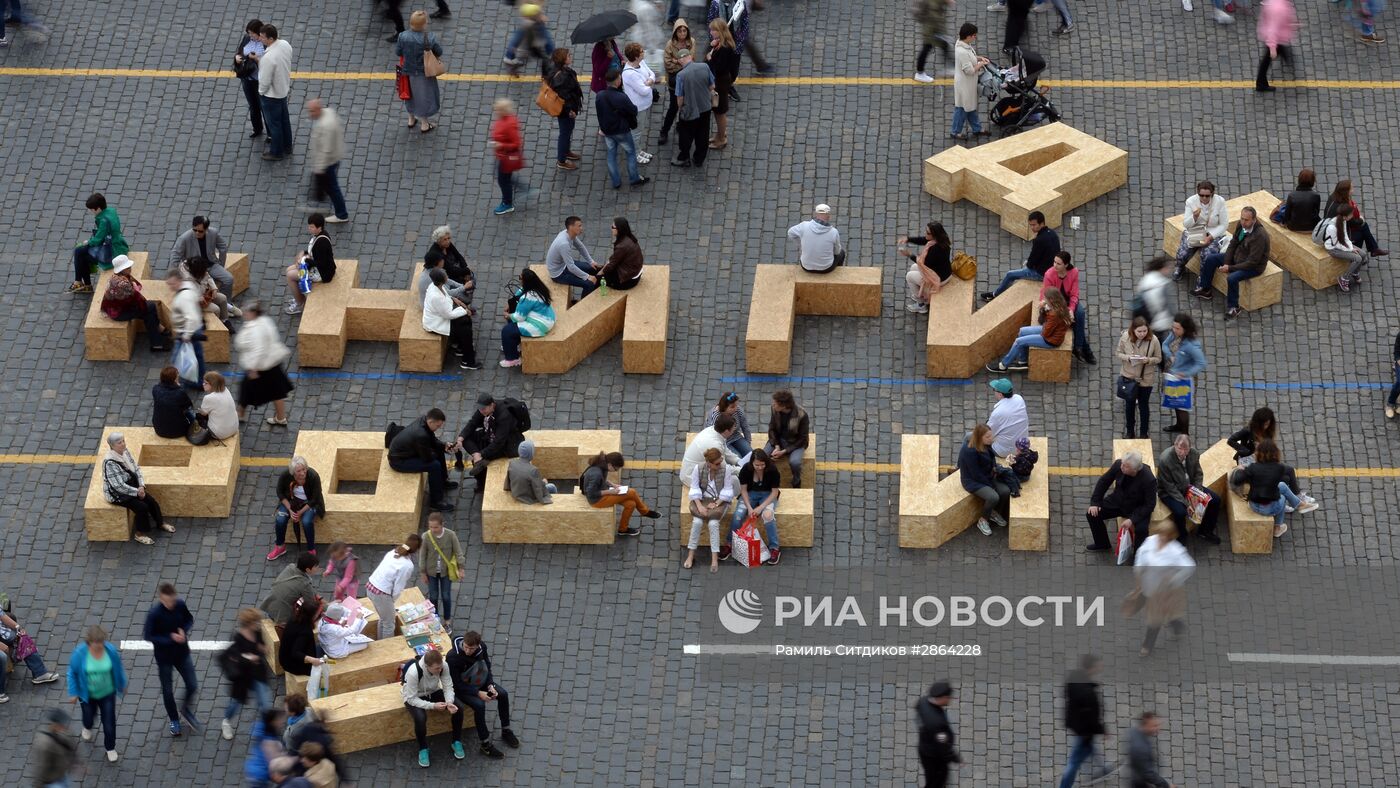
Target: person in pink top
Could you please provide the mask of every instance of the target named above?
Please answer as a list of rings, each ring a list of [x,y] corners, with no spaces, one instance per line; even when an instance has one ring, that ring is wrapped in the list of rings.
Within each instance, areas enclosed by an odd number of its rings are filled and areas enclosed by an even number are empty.
[[[339,567],[340,575],[336,581],[333,594],[333,600],[338,602],[348,598],[357,598],[358,594],[357,566],[358,560],[349,545],[342,541],[336,541],[331,545],[329,553],[330,557],[322,576],[329,576]]]
[[[1260,9],[1257,31],[1258,37],[1265,47],[1258,67],[1256,82],[1256,92],[1271,92],[1275,90],[1268,82],[1268,72],[1273,62],[1281,57],[1292,69],[1293,63],[1290,47],[1295,37],[1298,26],[1295,8],[1292,0],[1264,0]]]
[[[1086,364],[1096,365],[1096,358],[1091,348],[1087,335],[1087,321],[1084,304],[1081,298],[1080,281],[1080,272],[1071,261],[1071,255],[1068,251],[1062,250],[1055,254],[1053,265],[1045,273],[1040,294],[1040,300],[1042,309],[1049,290],[1060,290],[1066,301],[1069,313],[1073,316],[1073,356]]]

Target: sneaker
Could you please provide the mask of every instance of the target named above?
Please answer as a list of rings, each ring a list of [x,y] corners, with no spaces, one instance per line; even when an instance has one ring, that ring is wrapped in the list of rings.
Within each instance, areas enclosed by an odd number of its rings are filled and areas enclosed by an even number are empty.
[[[1337,282],[1340,290],[1345,293],[1350,291],[1350,280],[1344,275],[1338,278]]]
[[[644,517],[650,519],[658,519],[661,517],[661,513],[658,511],[653,509],[642,515]]]
[[[454,758],[462,761],[465,757],[465,751],[461,741],[453,741],[451,745]]]
[[[429,749],[420,749],[417,760],[420,767],[426,768],[430,766]]]
[[[991,302],[995,298],[995,294],[991,291],[986,291],[980,294],[980,299],[984,302]]]
[[[1301,500],[1308,502],[1316,502],[1316,499],[1304,492],[1300,492],[1298,495]]]
[[[470,361],[462,360],[459,364],[459,368],[466,370],[477,370],[481,369],[480,362],[475,360]]]
[[[119,759],[119,753],[115,750],[107,750],[106,753],[106,758],[109,763],[116,763]]]
[[[643,186],[651,182],[651,178],[648,176],[644,176],[639,179],[635,181],[630,182],[630,186],[636,187]]]
[[[732,548],[728,545],[724,545],[720,547],[719,560],[724,561],[732,559]]]
[[[1080,360],[1089,365],[1095,366],[1097,362],[1094,353],[1090,350],[1087,349],[1080,352],[1079,356]]]
[[[1208,288],[1198,288],[1191,291],[1191,294],[1197,298],[1203,300],[1213,300],[1213,291]]]
[[[171,721],[168,726],[168,729],[172,737],[179,737],[183,735],[179,721]]]
[[[48,672],[32,679],[31,683],[35,685],[50,683],[57,681],[59,678],[58,674],[52,672]]]
[[[1028,371],[1028,362],[1014,362],[1010,365],[1003,366],[1003,371]]]
[[[1056,35],[1065,35],[1073,31],[1076,27],[1072,24],[1067,25],[1063,24],[1052,32]]]
[[[616,536],[627,537],[634,537],[640,535],[640,531],[629,526],[628,528],[619,530]]]
[[[686,168],[691,166],[691,162],[689,159],[677,157],[669,162],[673,166]]]
[[[0,37],[0,48],[4,48],[9,46],[10,42],[7,37]],[[4,696],[7,701],[9,696]]]
[[[234,727],[228,719],[221,720],[221,735],[224,740],[231,740],[234,736]],[[85,737],[84,740],[90,740],[91,736],[90,732],[85,729],[84,732]]]
[[[449,502],[443,501],[438,502],[430,502],[429,507],[430,511],[441,512],[445,513],[455,510],[455,505]]]
[[[510,728],[502,729],[501,738],[503,742],[513,749],[518,749],[520,746],[520,742]]]
[[[499,362],[499,366],[506,368],[518,367],[522,365],[522,359],[509,360],[507,359],[503,359]]]
[[[1191,0],[1181,0],[1181,4],[1184,11],[1189,12],[1195,11]]]
[[[267,553],[266,560],[271,561],[281,557],[286,554],[287,551],[285,545],[277,545]]]
[[[1226,311],[1225,318],[1229,320],[1235,319],[1245,311],[1238,307],[1232,307]]]
[[[998,513],[992,513],[988,518],[993,525],[1004,528],[1007,527],[1007,521]]]
[[[1198,532],[1197,537],[1204,540],[1209,543],[1217,546],[1221,544],[1221,540],[1219,536],[1213,533],[1202,533]]]
[[[497,759],[503,758],[505,754],[488,741],[480,741],[480,752],[484,755],[490,758]]]
[[[333,215],[325,217],[326,223],[331,224],[346,223],[350,221],[348,216],[343,218]]]
[[[1171,277],[1173,281],[1180,281],[1183,276],[1185,271],[1184,266],[1177,265],[1174,269]]]
[[[1385,37],[1377,33],[1373,33],[1359,36],[1359,40],[1365,43],[1374,44],[1384,43],[1386,41]]]
[[[651,153],[645,152],[638,152],[636,155],[639,165],[644,165],[649,164],[653,157]]]
[[[577,170],[578,166],[573,162],[566,159],[565,161],[559,162],[556,163],[557,169],[569,171]]]
[[[82,728],[80,736],[81,740],[85,742],[91,742],[94,738],[94,730],[89,728]],[[231,738],[231,734],[230,736],[225,738]]]
[[[997,362],[992,362],[986,365],[986,370],[995,373],[1003,373],[1009,371],[1009,368],[998,360]]]
[[[10,699],[8,694],[0,693],[0,704],[7,703]],[[4,41],[1,38],[0,41]]]
[[[950,138],[960,141],[965,141],[969,138],[968,134],[964,132],[958,133],[950,133]]]
[[[513,205],[509,205],[502,203],[492,210],[495,215],[499,216],[514,212],[514,208]]]
[[[988,522],[985,518],[979,518],[976,524],[979,531],[985,536],[991,536],[992,530]]]
[[[906,311],[917,314],[928,314],[929,310],[929,305],[915,300],[910,300],[906,305]]]
[[[1297,509],[1297,513],[1304,514],[1309,513],[1318,509],[1319,505],[1317,502],[1304,500]]]
[[[302,304],[294,300],[290,300],[284,310],[285,313],[289,315],[295,315],[300,313],[304,310]]]
[[[921,71],[915,74],[913,78],[916,82],[925,83],[932,83],[935,79],[925,72]]]
[[[987,11],[1006,11],[1006,6],[1004,2],[995,2],[987,6]]]
[[[1385,418],[1389,419],[1393,419],[1396,415],[1396,411],[1395,407],[1387,403],[1384,407]]]
[[[1214,21],[1219,24],[1224,25],[1233,24],[1235,20],[1233,16],[1224,10],[1216,9],[1214,12]]]
[[[1281,537],[1288,532],[1289,528],[1288,524],[1284,523],[1275,527],[1273,534],[1275,538]]]

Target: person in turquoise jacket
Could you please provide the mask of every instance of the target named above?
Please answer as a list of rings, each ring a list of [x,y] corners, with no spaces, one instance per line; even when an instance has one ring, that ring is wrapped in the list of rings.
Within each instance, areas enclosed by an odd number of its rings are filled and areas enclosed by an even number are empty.
[[[1164,351],[1171,363],[1166,371],[1167,380],[1163,383],[1164,393],[1170,382],[1170,378],[1185,378],[1192,382],[1192,411],[1198,393],[1194,384],[1194,377],[1207,368],[1207,361],[1197,336],[1197,327],[1191,316],[1185,313],[1178,313],[1172,325],[1169,349]],[[1164,427],[1164,432],[1189,434],[1190,410],[1175,409],[1176,423]]]
[[[117,761],[115,722],[115,705],[117,697],[125,692],[128,682],[118,649],[107,640],[107,634],[100,626],[92,625],[85,632],[85,642],[76,648],[70,659],[67,671],[68,694],[81,704],[83,741],[91,741],[94,737],[95,721],[100,714],[107,760],[112,763]]]
[[[522,337],[543,337],[553,328],[556,318],[549,289],[535,272],[526,267],[521,273],[519,280],[520,293],[514,298],[515,304],[513,309],[508,307],[505,313],[506,320],[501,332],[503,358],[500,362],[501,367],[516,367],[522,365],[521,352]]]
[[[69,293],[93,293],[91,275],[94,265],[104,270],[111,269],[114,257],[128,254],[129,247],[122,234],[120,220],[114,209],[108,206],[104,196],[100,193],[94,193],[86,200],[86,207],[95,214],[95,229],[91,238],[74,250],[73,256],[75,279],[68,289]]]

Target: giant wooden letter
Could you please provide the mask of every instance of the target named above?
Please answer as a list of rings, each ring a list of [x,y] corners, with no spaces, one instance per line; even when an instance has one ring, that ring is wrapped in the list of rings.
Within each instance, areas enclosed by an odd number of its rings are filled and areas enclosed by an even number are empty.
[[[938,436],[905,434],[901,440],[901,465],[899,499],[899,546],[906,548],[938,548],[979,520],[983,501],[963,488],[957,470],[939,481],[939,460],[940,440]],[[1049,439],[1032,437],[1032,448],[1039,453],[1039,461],[1030,481],[1023,486],[1021,497],[1011,499],[1009,545],[1011,549],[1045,551],[1049,542]]]
[[[398,544],[406,534],[419,530],[424,479],[422,473],[401,473],[390,468],[382,432],[326,431],[302,430],[298,433],[294,454],[303,457],[322,479],[327,515],[317,523],[317,531],[323,545],[337,540],[358,544]],[[373,493],[341,493],[338,489],[340,482],[375,482]]]
[[[89,541],[123,541],[131,539],[133,522],[129,510],[106,502],[103,496],[103,457],[107,449],[106,437],[119,431],[124,436],[129,451],[142,469],[147,489],[159,504],[165,517],[226,518],[231,512],[236,482],[240,467],[238,435],[200,447],[193,446],[183,438],[168,439],[157,436],[153,429],[144,427],[108,427],[103,432],[84,505],[85,530]]]
[[[796,264],[780,265],[760,264],[756,268],[746,335],[746,364],[749,372],[785,374],[790,371],[793,327],[797,315],[817,315],[879,317],[881,308],[881,269],[870,267],[838,267],[828,274],[808,273]]]
[[[661,374],[665,371],[667,334],[669,322],[669,266],[647,265],[639,283],[629,290],[596,291],[569,307],[569,287],[552,282],[544,265],[536,265],[531,267],[549,287],[557,320],[553,328],[545,337],[523,339],[522,345],[522,371],[527,374],[553,374],[567,372],[619,333],[623,336],[623,372],[628,373]]]
[[[482,505],[482,541],[489,543],[612,544],[617,531],[614,507],[593,508],[578,488],[569,493],[555,492],[552,504],[524,504],[517,501],[505,486],[509,460],[499,459],[489,463]],[[588,459],[602,452],[615,452],[621,450],[621,432],[616,430],[531,430],[526,437],[536,445],[535,464],[545,478],[572,484],[586,468]],[[621,482],[619,474],[611,474],[613,483]]]
[[[1015,281],[1007,291],[974,312],[976,283],[953,277],[931,301],[926,344],[927,377],[965,379],[978,372],[988,363],[1003,356],[1010,348],[1020,328],[1029,324],[1034,306],[1038,302],[1039,284],[1029,281]]]
[[[1063,214],[1127,183],[1127,152],[1059,122],[971,149],[955,146],[924,161],[924,191],[949,203],[966,198],[1001,216],[1002,228],[1023,238],[1033,238],[1026,219],[1031,211],[1043,211],[1048,226],[1059,227]]]
[[[337,260],[337,272],[332,282],[316,284],[307,298],[298,329],[298,359],[300,366],[337,368],[342,365],[348,341],[395,342],[399,347],[399,369],[406,372],[441,372],[447,337],[427,332],[422,326],[422,295],[416,287],[419,269],[411,271],[408,289],[402,290],[360,289],[358,260]]]

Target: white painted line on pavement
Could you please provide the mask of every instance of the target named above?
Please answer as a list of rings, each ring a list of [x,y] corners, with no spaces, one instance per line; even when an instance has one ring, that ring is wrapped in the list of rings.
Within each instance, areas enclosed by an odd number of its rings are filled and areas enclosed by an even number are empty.
[[[1400,667],[1400,656],[1321,655],[1254,653],[1232,653],[1226,654],[1229,662],[1332,666]]]
[[[221,651],[227,649],[232,641],[189,641],[188,644],[192,651]],[[144,640],[124,640],[119,642],[119,649],[123,651],[153,651],[153,644]]]
[[[684,644],[682,653],[689,655],[770,655],[774,653],[775,645],[741,646],[702,644]]]

